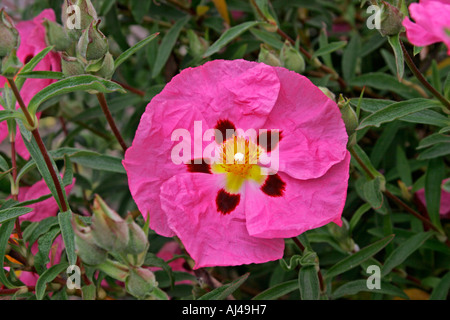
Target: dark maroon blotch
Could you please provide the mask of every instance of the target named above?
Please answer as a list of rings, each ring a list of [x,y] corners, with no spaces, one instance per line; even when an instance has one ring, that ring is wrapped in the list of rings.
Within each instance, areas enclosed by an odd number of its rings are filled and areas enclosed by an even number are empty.
[[[188,169],[189,172],[194,173],[201,173],[212,174],[210,164],[206,163],[204,159],[201,159],[201,164],[199,159],[196,160],[191,160],[191,163],[187,164],[186,165]]]
[[[266,195],[273,197],[280,197],[284,195],[286,184],[277,173],[274,175],[269,175],[261,189]]]
[[[228,120],[219,120],[214,128],[219,131],[217,132],[216,133],[215,139],[218,144],[220,144],[227,140],[231,138],[234,133],[235,133],[236,129],[235,125],[230,121]],[[221,136],[218,135],[218,132],[220,132]]]
[[[281,131],[273,130],[269,130],[266,132],[264,132],[259,135],[258,138],[257,142],[259,146],[263,148],[268,152],[270,152],[276,148],[279,143],[282,139],[282,133]],[[275,132],[276,133],[278,133],[278,137],[276,138]]]
[[[225,215],[229,214],[236,209],[240,201],[240,195],[238,194],[231,194],[227,192],[223,189],[221,189],[218,193],[216,199],[216,204],[218,212],[219,212]]]

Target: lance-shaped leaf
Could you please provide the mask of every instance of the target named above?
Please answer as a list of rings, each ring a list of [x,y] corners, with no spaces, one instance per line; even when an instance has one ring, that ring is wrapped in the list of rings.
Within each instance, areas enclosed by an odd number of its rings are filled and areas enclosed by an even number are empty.
[[[116,69],[123,63],[138,51],[146,46],[156,38],[159,34],[160,33],[155,33],[146,38],[142,40],[132,47],[121,54],[115,61],[115,69]],[[146,2],[144,1],[138,1],[141,2]]]
[[[9,208],[1,210],[0,211],[0,224],[10,220],[15,219],[32,211],[33,211],[33,209],[25,207],[12,207],[14,208]]]
[[[36,296],[38,300],[42,300],[44,297],[47,284],[48,283],[52,282],[59,274],[66,270],[69,266],[70,265],[66,263],[62,263],[57,265],[53,266],[42,274],[37,281],[36,286]]]
[[[28,108],[31,114],[35,114],[39,106],[46,101],[57,96],[78,91],[91,91],[105,93],[117,92],[126,93],[126,92],[119,84],[91,75],[81,75],[67,78],[54,83],[39,91],[31,100]]]
[[[198,300],[224,300],[240,287],[247,279],[249,277],[249,273],[246,273],[246,274],[230,283],[215,289],[199,298]]]

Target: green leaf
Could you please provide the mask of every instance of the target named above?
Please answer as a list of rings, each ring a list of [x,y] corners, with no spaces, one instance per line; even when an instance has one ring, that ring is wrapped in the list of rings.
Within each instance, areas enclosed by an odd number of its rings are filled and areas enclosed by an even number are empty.
[[[142,49],[155,39],[159,34],[160,33],[155,33],[146,38],[139,42],[135,45],[121,54],[115,61],[115,69],[116,69],[138,51]],[[143,3],[148,3],[150,2],[138,0],[138,2]]]
[[[430,300],[446,300],[449,292],[450,286],[450,272],[447,272],[445,275],[434,289],[430,297]]]
[[[396,154],[396,166],[399,173],[401,179],[405,184],[408,187],[412,186],[413,182],[412,178],[411,169],[408,160],[404,151],[402,147],[398,145],[397,147]]]
[[[429,160],[428,167],[425,176],[425,193],[426,205],[429,216],[431,221],[434,225],[440,229],[442,229],[440,217],[441,189],[441,184],[445,177],[445,167],[443,159],[439,158]]]
[[[32,114],[35,114],[42,103],[57,96],[78,91],[94,91],[104,93],[118,92],[125,93],[127,92],[118,84],[92,75],[81,75],[77,76],[69,77],[54,83],[44,88],[35,95],[30,102],[28,108]]]
[[[333,299],[337,299],[343,297],[343,296],[354,295],[360,292],[368,292],[389,295],[405,299],[409,299],[407,295],[400,289],[390,284],[385,282],[381,282],[380,289],[369,289],[367,285],[367,280],[357,280],[355,281],[347,282],[334,291],[332,295]]]
[[[60,232],[60,228],[57,226],[55,226],[46,233],[41,236],[38,241],[38,252],[35,256],[34,260],[34,264],[39,274],[41,274],[46,270],[46,266],[50,261],[49,254],[53,243],[55,239]]]
[[[374,177],[380,177],[381,179],[382,185],[383,183],[382,187],[384,187],[385,180],[382,174],[374,167],[369,158],[362,148],[358,145],[356,145],[352,147],[352,151],[359,157],[366,167]],[[354,158],[353,156],[352,158],[352,163],[353,163],[358,167],[360,171],[364,173],[369,180],[371,178],[366,174],[365,170],[363,170]]]
[[[24,240],[32,244],[43,234],[48,232],[53,226],[58,225],[58,218],[56,217],[49,217],[37,223],[35,223],[37,227],[31,228],[29,227],[24,231],[23,236]]]
[[[382,183],[381,179],[380,177],[376,177],[376,178],[364,183],[363,188],[364,197],[371,206],[372,208],[376,210],[381,208],[383,204]]]
[[[326,280],[343,273],[356,267],[367,260],[372,257],[380,251],[390,243],[394,237],[394,235],[391,235],[374,243],[347,257],[340,261],[329,269],[324,276]]]
[[[126,172],[122,164],[122,159],[116,157],[105,155],[100,155],[96,155],[82,156],[75,156],[71,158],[73,162],[86,167],[97,170],[126,174]]]
[[[419,155],[416,160],[426,160],[433,159],[444,156],[450,154],[450,150],[449,145],[448,143],[439,143],[426,150],[419,154]]]
[[[75,265],[77,260],[77,256],[75,252],[75,234],[72,225],[71,221],[72,217],[72,211],[63,212],[59,213],[58,218],[60,228],[65,247],[66,254],[70,265]]]
[[[396,65],[398,82],[399,81],[401,81],[403,77],[404,73],[404,57],[402,48],[400,44],[400,41],[399,34],[392,36],[388,36],[388,41],[392,48],[394,52]]]
[[[305,266],[301,268],[298,277],[299,286],[301,298],[303,300],[319,300],[320,296],[320,285],[317,272],[315,266],[311,265],[312,266]]]
[[[18,218],[20,216],[24,215],[33,211],[33,209],[25,207],[15,207],[13,208],[9,208],[1,210],[0,211],[0,224],[1,224],[10,220]]]
[[[62,72],[46,71],[31,71],[29,72],[22,72],[17,76],[20,77],[30,79],[55,79],[59,80],[64,79],[64,75]]]
[[[260,293],[251,300],[275,300],[280,298],[298,289],[299,289],[299,281],[297,280],[293,280],[278,284]]]
[[[45,295],[46,285],[51,282],[61,273],[66,270],[69,266],[70,265],[66,263],[62,263],[51,267],[41,275],[37,281],[35,290],[37,299],[42,301]]]
[[[162,40],[157,55],[156,59],[154,63],[154,68],[152,72],[152,78],[158,76],[161,71],[165,66],[174,47],[177,40],[182,29],[187,23],[190,19],[190,16],[185,16],[185,17],[177,21],[171,29],[167,33]]]
[[[56,187],[48,168],[39,148],[34,138],[34,136],[30,142],[23,138],[25,145],[31,156],[35,162],[39,171],[44,179],[53,196],[58,204],[59,208],[62,208]],[[54,170],[55,170],[59,185],[63,186],[62,185],[62,181],[61,177],[58,173],[57,165],[53,161],[50,156],[50,160]],[[62,194],[67,206],[68,206],[66,193],[64,188],[61,188]]]
[[[13,220],[9,220],[9,221],[2,223],[2,224],[0,228],[0,282],[5,286],[8,288],[13,289],[11,288],[16,288],[16,286],[10,282],[5,273],[5,269],[3,268],[5,260],[6,250],[7,244],[15,225],[15,221]]]
[[[417,148],[418,150],[426,148],[434,145],[438,143],[450,143],[450,136],[438,133],[435,133],[421,140],[418,147]],[[450,145],[447,146],[450,147]]]
[[[382,268],[382,276],[389,274],[393,269],[402,263],[415,251],[429,238],[431,237],[432,233],[430,232],[421,232],[411,237],[405,241],[400,244],[387,258]]]
[[[337,42],[333,42],[328,44],[323,47],[319,48],[313,55],[311,59],[317,58],[317,57],[332,53],[333,52],[338,50],[346,46],[347,45],[347,41],[339,41]]]
[[[147,253],[144,263],[145,266],[158,267],[162,268],[166,273],[168,276],[170,282],[170,286],[173,287],[174,283],[174,278],[173,274],[172,269],[167,262],[163,259],[156,256],[155,254],[151,253]]]
[[[274,48],[275,49],[280,50],[283,48],[284,44],[276,34],[267,31],[263,29],[262,30],[255,28],[251,28],[250,31],[256,38]]]
[[[133,0],[131,0],[131,11],[137,23],[142,23],[144,17],[149,11],[151,3],[151,1]],[[111,1],[107,1],[105,2],[109,2]]]
[[[246,31],[251,28],[261,23],[257,21],[249,21],[233,27],[225,31],[214,44],[212,44],[204,54],[204,59],[218,52],[229,43]]]
[[[367,203],[365,203],[355,212],[351,219],[349,223],[349,228],[351,233],[352,232],[362,216],[363,215],[371,209],[371,205]]]
[[[370,155],[370,158],[374,167],[379,167],[382,160],[387,158],[386,154],[389,148],[394,140],[393,137],[396,137],[397,132],[403,124],[401,122],[395,121],[384,126],[382,131],[374,146]]]
[[[361,122],[358,128],[360,130],[366,127],[370,126],[374,126],[379,127],[382,123],[391,122],[411,114],[431,108],[438,107],[440,106],[440,102],[422,98],[412,99],[413,100],[404,101],[392,104],[370,115]]]
[[[19,90],[21,89],[26,80],[26,78],[20,76],[21,73],[25,73],[33,71],[33,70],[46,55],[52,50],[53,50],[53,46],[51,46],[44,49],[32,58],[21,70],[16,81],[16,84]]]
[[[246,274],[228,284],[226,284],[220,287],[215,289],[199,298],[198,300],[224,300],[240,287],[247,279],[249,277],[249,273],[246,273]]]
[[[357,64],[360,57],[361,45],[361,39],[358,33],[354,33],[350,40],[350,41],[344,51],[342,59],[342,68],[343,76],[344,80],[348,81],[355,76]]]
[[[24,117],[23,113],[19,112],[20,111],[4,110],[0,110],[0,122],[11,119],[24,119]]]

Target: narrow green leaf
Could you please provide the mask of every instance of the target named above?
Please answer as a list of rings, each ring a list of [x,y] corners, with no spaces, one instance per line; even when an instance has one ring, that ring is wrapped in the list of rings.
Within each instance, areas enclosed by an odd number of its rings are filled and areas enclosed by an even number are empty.
[[[3,268],[5,260],[6,251],[6,247],[8,243],[9,238],[13,230],[15,225],[15,221],[13,220],[9,220],[9,221],[2,223],[1,227],[0,228],[0,282],[5,286],[8,288],[13,289],[11,288],[16,288],[16,286],[10,282],[5,273],[5,269]]]
[[[372,257],[380,251],[390,243],[394,237],[394,235],[391,235],[374,243],[347,257],[340,261],[329,269],[324,276],[327,279],[333,278],[337,275],[341,274],[356,267],[365,261]]]
[[[37,93],[30,102],[28,108],[32,114],[36,113],[39,107],[43,102],[60,95],[80,91],[94,91],[104,93],[118,92],[125,93],[127,92],[118,84],[92,75],[82,75],[78,76],[75,76],[63,79],[48,86]]]
[[[51,46],[44,49],[36,55],[22,68],[16,81],[16,84],[19,90],[21,89],[26,80],[26,78],[20,77],[20,74],[23,73],[31,72],[48,53],[52,50],[53,50],[53,46]]]
[[[396,165],[401,179],[405,184],[408,187],[412,186],[413,183],[412,178],[411,169],[408,160],[404,151],[402,147],[398,145],[397,147],[396,154]]]
[[[370,155],[370,158],[374,167],[379,167],[383,159],[387,159],[386,154],[395,138],[398,131],[403,124],[402,122],[395,121],[384,126],[382,131],[374,146]]]
[[[146,38],[139,42],[135,45],[121,54],[115,61],[115,69],[116,69],[138,51],[142,49],[155,39],[159,34],[160,33],[155,33]],[[138,2],[147,3],[147,1],[143,1],[139,0]]]
[[[36,296],[38,300],[43,300],[43,299],[45,295],[46,285],[52,281],[61,273],[66,270],[69,266],[69,264],[65,263],[64,263],[53,266],[42,274],[37,281],[35,290],[36,292]]]
[[[441,184],[445,177],[445,167],[444,162],[442,158],[437,158],[429,160],[427,171],[425,175],[425,197],[427,206],[427,210],[431,221],[434,225],[440,229],[442,229],[441,223],[440,216],[441,191]]]
[[[175,23],[173,27],[169,30],[162,40],[162,41],[158,50],[157,56],[154,64],[154,68],[152,72],[152,78],[155,78],[161,71],[165,66],[174,47],[177,40],[182,29],[187,23],[190,19],[190,16],[186,16]]]
[[[126,172],[122,164],[122,159],[116,157],[104,155],[98,155],[94,156],[90,155],[88,156],[76,156],[71,158],[73,162],[96,170],[112,172],[125,174]]]
[[[367,280],[357,280],[355,281],[347,282],[334,291],[332,295],[333,299],[337,299],[343,297],[343,296],[354,295],[360,292],[368,292],[382,294],[390,295],[395,297],[399,297],[405,299],[409,299],[407,295],[400,289],[390,284],[385,282],[381,282],[380,289],[369,289],[367,285]]]
[[[167,262],[163,259],[156,256],[155,254],[151,253],[147,253],[144,263],[145,266],[158,267],[162,268],[166,273],[168,276],[170,282],[170,286],[173,287],[174,283],[174,278],[173,274],[172,269]]]
[[[257,21],[249,21],[233,27],[224,32],[217,41],[208,48],[203,57],[206,58],[218,52],[229,43],[246,31],[251,28],[261,23]]]
[[[320,296],[320,285],[317,272],[315,266],[305,266],[301,268],[298,277],[299,286],[301,298],[303,300],[319,300]]]
[[[440,106],[440,102],[422,98],[412,99],[413,100],[404,101],[392,104],[370,115],[361,122],[358,128],[358,130],[362,129],[369,126],[374,126],[379,127],[382,123],[391,122],[411,114],[431,108],[438,107]]]
[[[358,59],[360,59],[361,43],[361,38],[358,33],[354,33],[351,38],[350,41],[344,51],[342,59],[342,68],[343,76],[344,80],[348,81],[355,76]]]
[[[226,284],[220,287],[215,289],[199,298],[198,300],[224,300],[240,287],[247,279],[249,277],[249,273],[246,273],[246,274],[228,284]]]
[[[421,149],[429,147],[438,143],[450,143],[450,136],[438,133],[435,133],[421,140],[417,149]],[[447,146],[450,148],[450,145]]]
[[[381,179],[382,184],[384,184],[385,180],[383,176],[374,166],[371,162],[369,158],[362,148],[358,145],[354,145],[356,146],[353,146],[353,150],[356,154],[361,160],[369,171],[370,171],[372,175],[376,177],[380,177]],[[352,157],[352,163],[353,163],[365,174],[368,179],[370,178],[366,173]]]
[[[280,298],[298,289],[299,287],[299,281],[297,280],[293,280],[278,284],[260,293],[251,300],[275,300]]]
[[[447,272],[445,275],[434,289],[430,297],[430,300],[446,300],[449,293],[450,285],[450,272]]]
[[[142,23],[144,17],[149,11],[151,5],[151,1],[133,0],[131,0],[131,11],[137,23]]]
[[[75,265],[77,260],[77,256],[75,252],[75,234],[72,225],[71,221],[72,217],[72,211],[68,211],[59,213],[58,218],[59,225],[61,230],[62,237],[64,242],[66,254],[69,262],[71,265]]]
[[[313,54],[312,59],[328,54],[329,54],[342,48],[346,46],[347,45],[347,41],[337,41],[339,42],[334,42],[330,43],[325,46],[320,48]]]
[[[388,41],[392,48],[394,52],[396,64],[397,74],[398,81],[401,81],[403,77],[404,73],[404,57],[402,48],[400,44],[400,41],[399,34],[392,36],[388,36]]]
[[[0,110],[0,122],[11,119],[24,119],[24,117],[23,113],[19,112],[20,111],[4,110]]]
[[[430,232],[423,232],[415,235],[400,244],[387,258],[382,268],[382,276],[389,274],[393,269],[402,263],[415,251],[429,238],[431,237],[432,233]]]
[[[365,203],[359,208],[358,209],[352,217],[349,223],[350,232],[352,232],[362,216],[371,209],[371,205],[367,203]]]
[[[251,28],[250,31],[257,39],[269,45],[275,49],[280,50],[282,49],[284,44],[276,34],[267,31],[263,29]]]
[[[426,160],[435,159],[439,157],[445,156],[449,154],[450,154],[450,148],[448,143],[438,143],[431,147],[431,148],[427,149],[418,155],[417,160]]]
[[[29,72],[22,72],[17,76],[20,77],[30,79],[55,79],[60,80],[64,78],[64,74],[60,72],[48,71],[31,71]]]
[[[442,92],[442,84],[440,78],[439,69],[436,60],[435,61],[433,58],[431,68],[432,66],[432,79],[431,83],[434,88],[439,92]]]
[[[1,224],[10,220],[18,218],[20,216],[24,215],[33,211],[33,209],[25,207],[15,207],[11,208],[0,210],[0,224]]]
[[[46,270],[46,266],[50,261],[49,254],[53,243],[55,239],[60,232],[59,226],[55,226],[46,233],[41,236],[38,241],[38,251],[34,259],[34,264],[39,274],[41,274]]]

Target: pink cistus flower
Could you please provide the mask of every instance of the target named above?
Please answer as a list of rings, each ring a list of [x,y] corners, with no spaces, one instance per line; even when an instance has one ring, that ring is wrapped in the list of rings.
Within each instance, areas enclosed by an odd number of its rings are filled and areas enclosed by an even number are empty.
[[[239,60],[230,61],[216,60],[199,67],[184,70],[169,83],[162,92],[151,101],[142,117],[133,143],[126,153],[124,162],[132,195],[143,215],[150,214],[150,227],[162,236],[179,238],[195,262],[195,268],[214,266],[226,266],[265,262],[280,259],[284,251],[284,238],[297,236],[306,231],[334,222],[340,225],[347,192],[350,156],[346,148],[348,137],[338,106],[306,78],[287,69],[268,66],[264,64]],[[245,132],[256,132],[257,136],[248,137]],[[182,153],[183,162],[176,157]],[[188,138],[179,138],[182,132]]]
[[[406,29],[406,34],[409,41],[416,46],[425,46],[439,42],[444,42],[448,48],[447,52],[450,56],[450,0],[420,0],[420,3],[412,3],[409,7],[410,14],[416,23],[414,23],[407,17],[403,20],[403,25]]]
[[[50,9],[46,9],[37,16],[33,20],[20,22],[16,24],[21,40],[17,53],[19,59],[24,65],[36,55],[48,46],[45,39],[45,28],[43,24],[45,19],[55,21],[55,16],[54,11]],[[28,105],[35,94],[55,81],[51,79],[27,79],[24,84],[20,92],[25,104]],[[36,71],[61,71],[61,67],[60,58],[58,54],[54,52],[50,52],[34,69]],[[17,130],[16,141],[16,146],[17,154],[28,160],[30,156],[21,137],[19,130]],[[0,125],[0,142],[4,140],[8,135],[7,123],[3,121]],[[0,75],[0,88],[5,87],[6,79]],[[4,106],[0,105],[0,110],[4,110]],[[37,117],[41,116],[38,112]]]

